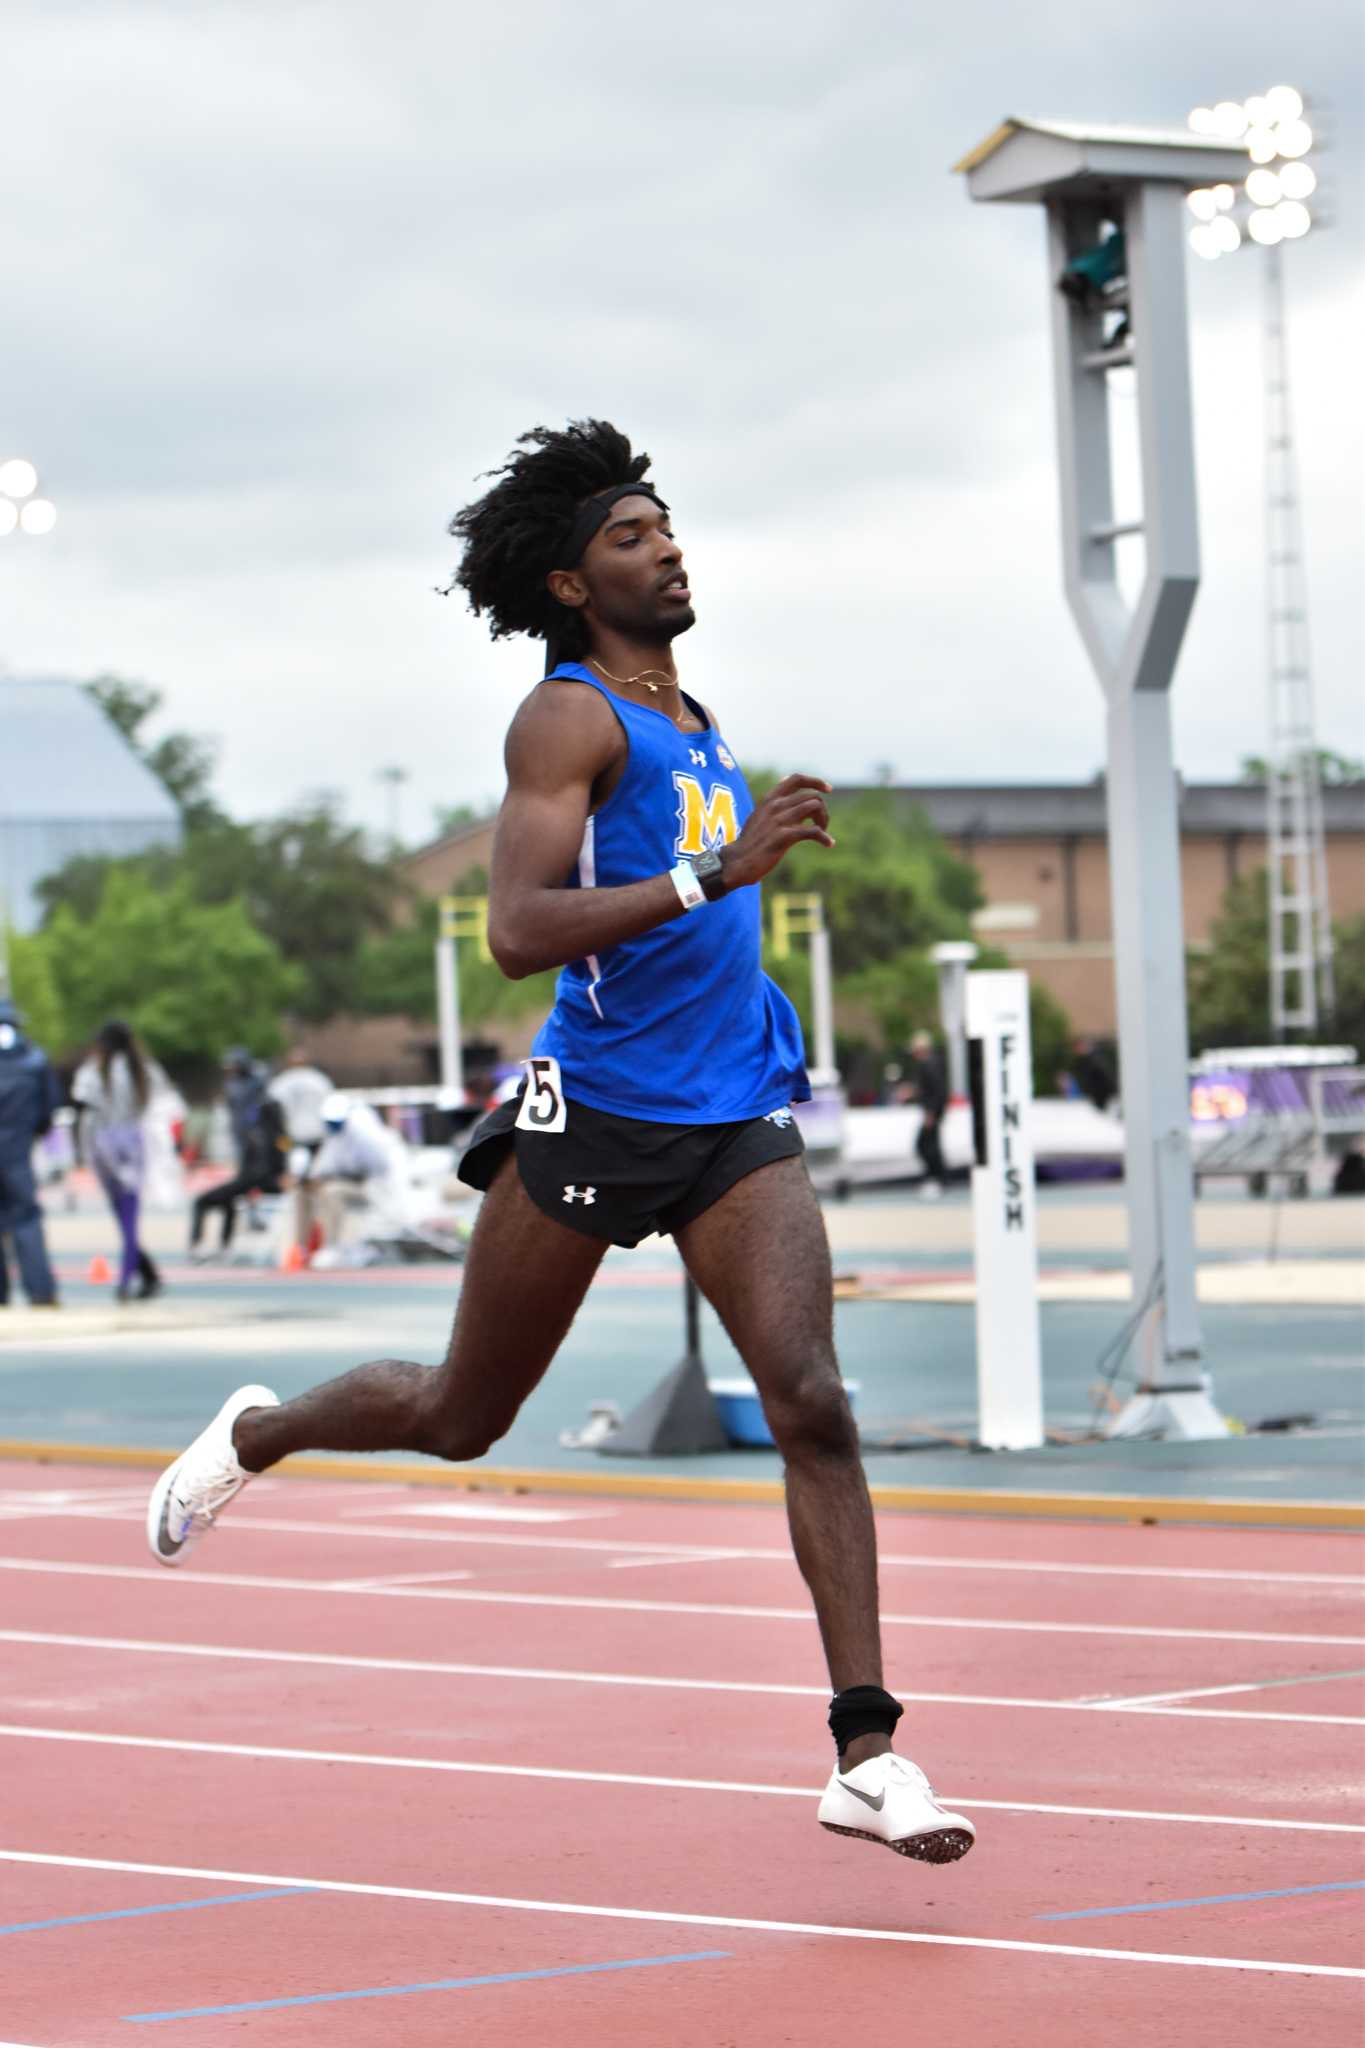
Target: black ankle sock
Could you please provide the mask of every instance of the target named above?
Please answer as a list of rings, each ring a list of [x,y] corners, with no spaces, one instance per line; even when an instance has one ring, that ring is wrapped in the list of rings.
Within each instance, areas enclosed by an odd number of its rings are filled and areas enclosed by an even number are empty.
[[[834,1696],[829,1711],[829,1724],[841,1759],[849,1743],[864,1734],[879,1733],[891,1736],[903,1711],[901,1705],[879,1686],[864,1685],[848,1688]]]

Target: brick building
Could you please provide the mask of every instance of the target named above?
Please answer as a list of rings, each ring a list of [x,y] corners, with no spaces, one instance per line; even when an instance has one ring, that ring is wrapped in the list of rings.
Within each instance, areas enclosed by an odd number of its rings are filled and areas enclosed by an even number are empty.
[[[1111,1037],[1116,1025],[1104,784],[1099,778],[1087,784],[1009,784],[894,786],[892,796],[907,814],[918,807],[980,876],[985,905],[976,920],[978,934],[1056,996],[1078,1031]],[[1206,944],[1228,883],[1265,865],[1265,792],[1254,784],[1182,784],[1180,795],[1181,862],[1186,941],[1191,948]],[[342,1079],[407,1081],[433,1078],[436,1037],[432,1028],[401,1019],[340,1020],[313,1038],[318,1057]],[[1365,913],[1365,781],[1327,788],[1323,791],[1330,898],[1334,919]],[[489,865],[493,828],[491,818],[462,828],[417,850],[402,863],[408,881],[425,896],[458,893],[471,872]],[[500,1050],[507,1059],[524,1056],[538,1019],[500,1027]],[[862,786],[843,785],[835,797],[863,794]]]
[[[975,921],[979,937],[1003,951],[1058,999],[1078,1030],[1107,1037],[1116,1025],[1109,871],[1104,784],[1099,778],[1089,784],[897,785],[893,796],[908,811],[917,806],[980,876],[985,905]],[[1186,946],[1206,946],[1228,883],[1266,865],[1266,798],[1262,787],[1244,783],[1181,783],[1179,798],[1182,885]],[[1329,894],[1333,919],[1365,913],[1365,781],[1323,789]]]

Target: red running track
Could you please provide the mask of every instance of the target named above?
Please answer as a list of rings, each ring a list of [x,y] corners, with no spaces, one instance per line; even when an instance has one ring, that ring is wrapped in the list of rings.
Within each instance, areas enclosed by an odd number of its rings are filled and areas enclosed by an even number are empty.
[[[998,2048],[1080,2043],[1357,2042],[1361,2008],[1365,1822],[1357,1791],[1365,1716],[1362,1545],[1353,1536],[882,1517],[888,1680],[909,1705],[901,1744],[978,1823],[979,1844],[961,1865],[931,1869],[819,1831],[812,1807],[829,1762],[819,1644],[776,1509],[595,1499],[433,1497],[429,1489],[262,1480],[182,1571],[159,1569],[143,1548],[141,1478],[0,1467],[0,1738],[6,1771],[0,1862],[0,2048],[101,2048],[138,2041],[279,2048],[588,2041],[707,2048],[953,2037]]]

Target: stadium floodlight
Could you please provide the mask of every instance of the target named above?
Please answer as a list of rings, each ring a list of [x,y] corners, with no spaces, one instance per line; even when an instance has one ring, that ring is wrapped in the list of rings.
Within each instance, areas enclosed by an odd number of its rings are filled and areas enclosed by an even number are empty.
[[[1304,97],[1294,87],[1280,86],[1246,100],[1239,109],[1243,118],[1238,135],[1252,165],[1241,181],[1241,193],[1228,185],[1196,188],[1188,194],[1188,205],[1199,225],[1189,232],[1190,248],[1207,261],[1238,249],[1245,238],[1267,249],[1307,234],[1315,221],[1303,203],[1317,189],[1317,175],[1304,158],[1314,142],[1313,130],[1304,116]],[[1189,128],[1197,137],[1233,134],[1226,101],[1211,107],[1196,107],[1188,117]],[[1236,219],[1237,237],[1212,232],[1209,225],[1237,215],[1243,198],[1251,208],[1250,214]]]
[[[1302,95],[1292,86],[1278,85],[1270,89],[1264,96],[1264,106],[1267,117],[1277,123],[1297,120],[1302,116],[1304,107]]]
[[[1307,234],[1312,226],[1312,216],[1308,208],[1295,200],[1285,199],[1274,208],[1275,218],[1279,221],[1282,235],[1285,239],[1297,239]]]
[[[14,500],[21,500],[30,496],[37,489],[38,473],[33,464],[22,458],[12,458],[0,463],[0,494]]]
[[[38,483],[38,471],[26,458],[14,457],[0,462],[0,538],[18,531],[37,536],[50,532],[57,521],[57,508],[50,500],[34,496]]]
[[[1241,245],[1241,232],[1236,222],[1224,214],[1210,224],[1209,232],[1215,241],[1220,254],[1234,253]]]

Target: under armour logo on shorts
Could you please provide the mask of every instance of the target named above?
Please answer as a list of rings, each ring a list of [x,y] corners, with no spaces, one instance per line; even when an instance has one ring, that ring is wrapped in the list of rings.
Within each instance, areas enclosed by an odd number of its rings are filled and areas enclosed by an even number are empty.
[[[704,750],[693,748],[689,750],[691,762],[695,765],[703,768],[707,766],[707,757]]]
[[[567,1204],[571,1204],[579,1200],[588,1206],[595,1203],[597,1190],[593,1185],[580,1189],[571,1184],[564,1187],[562,1199]]]
[[[764,1118],[778,1128],[784,1129],[792,1125],[794,1118],[792,1110],[788,1107],[784,1107],[767,1114]]]

